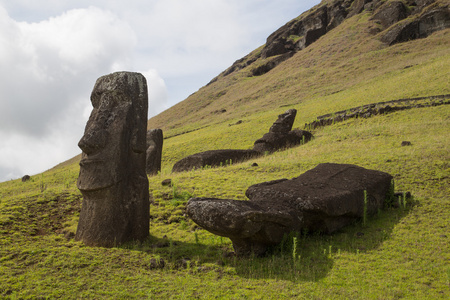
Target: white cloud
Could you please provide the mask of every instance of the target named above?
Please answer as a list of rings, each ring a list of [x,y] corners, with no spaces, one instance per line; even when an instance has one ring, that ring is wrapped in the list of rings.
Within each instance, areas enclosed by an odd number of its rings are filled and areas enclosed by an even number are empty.
[[[141,72],[147,80],[148,89],[149,109],[149,113],[148,117],[150,118],[156,115],[164,110],[168,108],[167,105],[167,101],[168,95],[166,85],[163,79],[159,75],[156,69],[149,69],[151,70]]]
[[[37,172],[50,167],[80,152],[76,145],[81,135],[90,110],[90,93],[97,78],[102,75],[121,70],[128,70],[132,68],[133,53],[137,42],[136,35],[129,25],[110,12],[93,7],[70,10],[58,16],[36,23],[17,22],[9,17],[6,11],[0,6],[0,83],[0,135],[2,142],[0,148],[0,172],[0,181],[8,179],[9,176]],[[167,99],[164,82],[155,71],[149,71],[149,86],[155,87],[150,101],[156,101],[155,108],[163,111]]]
[[[320,0],[280,0],[275,2],[268,0],[131,0],[127,1],[91,0],[64,1],[60,0],[0,0],[0,107],[0,181],[45,170],[80,152],[77,145],[91,110],[90,93],[97,78],[111,72],[125,70],[141,72],[146,76],[149,89],[149,117],[184,99],[237,60],[264,43],[267,36],[279,27],[305,10],[320,2]]]

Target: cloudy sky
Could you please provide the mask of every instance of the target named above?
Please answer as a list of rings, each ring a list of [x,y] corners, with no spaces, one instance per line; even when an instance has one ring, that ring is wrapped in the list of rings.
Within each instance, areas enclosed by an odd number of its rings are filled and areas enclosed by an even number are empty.
[[[267,36],[284,24],[320,2],[320,0],[161,0],[129,0],[125,1],[105,0],[0,0],[0,182],[42,172],[80,153],[77,144],[82,135],[91,110],[90,93],[97,78],[115,71],[130,71],[141,72],[147,78],[149,91],[149,118],[177,103],[206,84],[235,61],[264,43]]]

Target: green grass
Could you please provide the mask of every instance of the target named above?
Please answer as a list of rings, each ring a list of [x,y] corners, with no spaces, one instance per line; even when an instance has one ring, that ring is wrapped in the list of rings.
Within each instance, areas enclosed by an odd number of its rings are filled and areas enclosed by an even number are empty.
[[[81,200],[74,186],[78,167],[69,167],[44,173],[42,180],[47,186],[46,191],[39,191],[40,175],[32,182],[24,183],[17,181],[2,183],[1,217],[8,216],[8,221],[2,223],[0,270],[0,296],[14,298],[62,297],[67,298],[255,298],[349,298],[370,299],[413,298],[417,299],[444,298],[449,296],[449,279],[450,258],[448,229],[450,225],[448,142],[449,107],[442,106],[409,110],[363,120],[351,120],[317,130],[313,141],[301,146],[243,163],[224,167],[171,174],[167,169],[160,174],[149,178],[154,202],[151,206],[151,238],[143,244],[131,244],[112,249],[90,248],[63,236],[69,232]],[[294,262],[289,242],[284,250],[276,249],[266,258],[238,258],[226,256],[232,249],[229,239],[215,236],[199,228],[185,216],[184,209],[187,195],[241,199],[245,199],[244,192],[249,185],[268,180],[297,176],[321,162],[351,163],[388,172],[395,176],[396,190],[412,192],[416,205],[386,210],[373,217],[369,217],[365,226],[361,221],[333,235],[312,235],[300,232],[296,249],[297,258]],[[151,268],[151,259],[164,259],[165,267],[161,269]],[[161,186],[161,181],[167,178],[173,179],[174,187]],[[400,147],[401,140],[410,140],[413,146]],[[71,183],[68,188],[65,181],[68,177]],[[251,162],[257,162],[259,167],[252,167]]]
[[[349,20],[262,77],[247,77],[250,66],[208,85],[182,103],[149,121],[150,128],[164,128],[163,168],[161,173],[149,178],[152,201],[149,239],[143,243],[132,243],[116,248],[91,248],[73,240],[82,199],[75,185],[79,170],[77,157],[25,182],[17,180],[0,183],[0,298],[11,299],[79,298],[98,299],[293,299],[450,299],[450,201],[449,133],[450,109],[448,105],[407,110],[365,119],[352,119],[312,131],[315,138],[307,144],[238,164],[171,174],[171,168],[176,161],[190,154],[211,149],[247,149],[268,130],[279,114],[292,107],[299,110],[294,127],[302,127],[317,116],[369,103],[412,97],[450,93],[450,63],[449,30],[436,33],[428,38],[387,48],[366,33],[368,16],[360,15]],[[245,190],[252,184],[275,179],[295,177],[323,162],[349,163],[387,172],[394,176],[396,191],[410,191],[414,198],[405,206],[383,210],[332,235],[321,235],[304,232],[294,234],[266,257],[237,258],[231,255],[232,245],[229,239],[215,236],[198,227],[185,215],[185,204],[190,196],[214,197],[245,200]],[[162,186],[161,181],[171,178],[175,186]],[[401,141],[410,141],[413,146],[401,147]],[[221,114],[210,113],[223,108],[228,111]],[[164,268],[156,263],[164,260]],[[295,252],[292,243],[296,237]]]

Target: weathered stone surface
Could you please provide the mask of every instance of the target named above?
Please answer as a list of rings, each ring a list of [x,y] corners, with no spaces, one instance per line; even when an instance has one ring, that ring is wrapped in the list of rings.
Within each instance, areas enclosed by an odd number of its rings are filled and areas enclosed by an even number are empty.
[[[450,11],[448,4],[444,6],[431,5],[425,9],[419,16],[409,18],[395,24],[382,33],[381,41],[389,45],[416,39],[421,38],[425,38],[434,32],[448,28],[450,28]]]
[[[253,150],[257,151],[263,154],[266,153],[271,153],[276,151],[282,149],[294,146],[308,141],[312,138],[312,134],[309,132],[301,130],[297,130],[291,131],[296,115],[297,111],[294,109],[290,109],[282,114],[278,116],[278,118],[273,124],[267,133],[261,138],[255,141],[254,145]]]
[[[162,181],[161,184],[163,186],[170,186],[171,188],[172,184],[172,180],[170,179],[166,179]]]
[[[154,175],[158,174],[161,170],[161,163],[163,143],[163,133],[161,129],[152,129],[147,131],[147,139],[146,162],[146,173],[150,175]]]
[[[372,2],[372,0],[354,0],[352,4],[351,3],[350,11],[348,15],[348,17],[351,17],[362,12],[363,11],[365,6],[370,2]]]
[[[289,132],[286,134],[270,132],[265,134],[262,138],[258,139],[254,144],[253,150],[257,151],[263,154],[266,153],[272,153],[279,150],[299,145],[304,142],[310,141],[312,137],[311,133],[307,131],[297,129]]]
[[[296,53],[292,51],[282,54],[270,59],[265,63],[251,70],[253,76],[260,76],[268,72],[274,68],[282,62],[288,59],[293,56]]]
[[[269,132],[278,133],[288,133],[292,128],[296,116],[297,110],[293,109],[289,109],[284,113],[279,115],[278,118],[273,124],[269,130]]]
[[[326,5],[320,7],[308,14],[304,15],[298,19],[295,19],[289,22],[270,35],[267,39],[266,44],[261,53],[263,58],[269,57],[286,53],[288,52],[301,50],[308,46],[320,37],[327,32],[328,18],[328,9]],[[298,40],[292,39],[292,37],[298,37]]]
[[[249,159],[260,155],[260,153],[256,151],[252,150],[246,150],[226,149],[224,150],[212,150],[194,154],[184,158],[177,162],[174,166],[172,170],[174,172],[179,172],[186,171],[194,169],[199,169],[208,166],[214,167],[244,161]]]
[[[242,255],[252,252],[263,254],[269,246],[280,243],[284,235],[294,231],[301,232],[305,229],[309,232],[316,232],[331,233],[336,231],[358,219],[363,217],[365,205],[367,215],[375,213],[384,206],[385,200],[390,190],[392,176],[386,173],[374,170],[369,170],[358,166],[345,164],[321,164],[314,168],[291,180],[283,179],[259,184],[249,187],[246,194],[250,201],[240,201],[224,199],[194,198],[190,199],[186,208],[187,213],[198,225],[215,234],[228,237],[232,240],[236,253]],[[365,200],[364,191],[368,194]]]
[[[390,1],[382,5],[376,12],[375,10],[374,14],[371,19],[379,21],[383,28],[387,28],[401,20],[405,19],[408,15],[407,10],[403,1]]]
[[[138,73],[124,72],[119,72],[101,77],[96,81],[91,97],[93,109],[86,125],[85,132],[78,145],[83,150],[80,165],[80,172],[77,185],[83,196],[83,201],[77,230],[75,238],[90,246],[98,246],[111,247],[132,240],[144,240],[149,234],[149,199],[148,180],[145,172],[146,134],[148,104],[147,87],[145,77]]]
[[[375,35],[384,30],[381,37],[383,41],[390,45],[397,43],[427,36],[436,31],[448,28],[448,14],[435,11],[444,9],[449,4],[444,0],[406,0],[402,1],[368,0],[335,0],[322,2],[278,29],[269,36],[261,52],[250,54],[238,60],[231,66],[210,82],[214,82],[221,76],[225,76],[247,67],[256,62],[257,65],[248,72],[249,76],[260,76],[273,69],[279,64],[310,45],[334,28],[338,26],[345,20],[358,14],[373,13],[373,20],[383,26],[378,26],[374,24],[369,25],[368,32]],[[417,21],[419,15],[421,20]]]
[[[184,158],[176,162],[172,170],[174,172],[179,172],[202,168],[206,166],[216,167],[217,166],[224,166],[233,162],[240,162],[282,149],[301,144],[311,140],[312,134],[307,131],[297,129],[291,130],[294,122],[297,110],[291,109],[278,116],[278,118],[273,124],[267,133],[261,138],[255,141],[253,149],[241,150],[232,149],[220,150],[212,150],[194,154]]]

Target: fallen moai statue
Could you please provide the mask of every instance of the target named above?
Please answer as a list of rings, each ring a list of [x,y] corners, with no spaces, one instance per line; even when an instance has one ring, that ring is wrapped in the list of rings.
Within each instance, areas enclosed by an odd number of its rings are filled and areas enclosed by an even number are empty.
[[[245,255],[252,252],[258,255],[264,254],[270,246],[279,244],[286,233],[306,231],[313,232],[332,233],[364,216],[374,214],[383,207],[391,189],[392,176],[384,172],[366,169],[355,165],[326,163],[318,166],[291,180],[283,179],[257,184],[249,187],[246,192],[249,201],[242,201],[225,199],[193,198],[188,201],[186,209],[188,216],[201,227],[215,234],[230,238],[237,255]]]
[[[178,172],[187,171],[193,169],[200,169],[206,166],[224,166],[228,164],[245,161],[254,157],[261,156],[259,152],[251,150],[224,149],[226,150],[212,150],[199,153],[188,156],[182,159],[175,164],[172,170],[174,172]]]
[[[175,163],[172,172],[177,172],[188,171],[192,169],[199,169],[208,166],[215,167],[229,164],[232,162],[241,162],[269,153],[282,149],[295,146],[311,140],[312,136],[310,132],[302,130],[291,130],[294,122],[297,111],[295,109],[291,109],[278,116],[278,119],[274,122],[269,131],[261,138],[255,141],[253,149],[241,150],[232,149],[220,150],[211,150],[194,154],[186,157]]]

